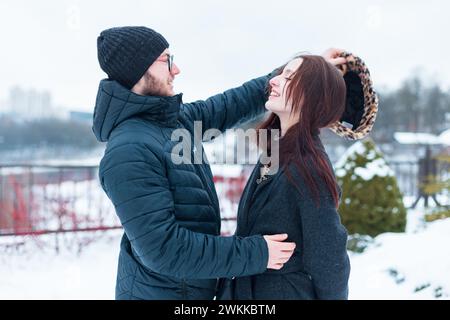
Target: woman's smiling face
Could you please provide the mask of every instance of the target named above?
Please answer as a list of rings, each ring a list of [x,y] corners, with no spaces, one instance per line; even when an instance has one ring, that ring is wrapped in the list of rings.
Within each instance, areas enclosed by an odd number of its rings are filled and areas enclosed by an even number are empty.
[[[281,74],[271,79],[269,83],[270,83],[271,89],[270,95],[265,105],[266,109],[267,109],[278,115],[281,113],[285,113],[290,114],[292,109],[292,105],[290,101],[287,101],[287,97],[286,92],[294,72],[299,68],[302,63],[303,59],[299,58],[295,58],[288,63],[284,68]]]

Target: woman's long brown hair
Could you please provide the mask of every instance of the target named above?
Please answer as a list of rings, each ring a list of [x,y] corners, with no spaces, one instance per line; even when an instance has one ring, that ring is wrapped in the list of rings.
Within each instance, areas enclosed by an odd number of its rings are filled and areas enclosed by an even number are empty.
[[[295,165],[305,181],[308,188],[312,191],[316,203],[318,206],[320,193],[317,177],[321,179],[331,194],[337,209],[339,201],[338,186],[331,166],[327,160],[327,156],[313,139],[318,139],[319,129],[326,127],[339,120],[343,113],[345,108],[346,87],[342,74],[336,67],[329,63],[322,56],[308,55],[302,55],[295,57],[303,60],[300,66],[291,76],[286,91],[286,101],[290,102],[292,106],[291,114],[299,114],[299,121],[288,129],[280,141],[279,149],[280,165],[286,168],[291,162]],[[273,112],[257,129],[270,129],[280,129],[280,118]],[[289,180],[302,192],[290,173],[286,170]],[[279,70],[283,71],[283,67]]]

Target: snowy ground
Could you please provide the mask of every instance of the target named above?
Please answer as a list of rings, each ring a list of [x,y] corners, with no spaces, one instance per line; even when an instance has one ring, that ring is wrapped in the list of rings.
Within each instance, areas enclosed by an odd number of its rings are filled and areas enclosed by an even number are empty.
[[[104,233],[58,236],[60,253],[55,252],[55,235],[36,238],[0,238],[2,251],[0,253],[0,299],[113,299],[117,260],[121,229]],[[450,219],[440,220],[427,224],[421,223],[422,209],[409,210],[407,233],[400,234],[388,233],[377,236],[373,244],[362,254],[350,254],[352,267],[350,282],[350,299],[450,299]],[[96,240],[86,246],[78,253],[78,242]],[[23,240],[23,245],[11,246],[19,240]]]
[[[350,282],[350,299],[450,299],[450,249],[448,245],[450,241],[450,218],[426,224],[426,228],[414,233],[397,234],[387,233],[380,235],[375,239],[375,244],[363,254],[351,254],[351,264],[352,268]],[[412,211],[411,215],[418,213]]]
[[[121,230],[117,230],[104,233],[80,233],[76,235],[58,235],[59,253],[55,250],[56,235],[47,235],[34,238],[30,237],[20,237],[20,239],[6,238],[0,238],[2,250],[0,254],[0,299],[114,299],[114,291],[117,261]],[[87,245],[79,252],[78,243],[83,243],[83,239],[96,241]],[[21,240],[25,241],[23,245],[13,245]],[[9,244],[9,248],[4,248]]]

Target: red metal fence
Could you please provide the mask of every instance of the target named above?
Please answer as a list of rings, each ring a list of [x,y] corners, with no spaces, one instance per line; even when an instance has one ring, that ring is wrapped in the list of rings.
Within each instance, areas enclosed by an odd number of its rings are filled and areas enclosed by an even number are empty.
[[[103,191],[98,180],[98,166],[61,166],[39,165],[0,165],[0,239],[0,247],[4,247],[5,239],[12,235],[13,245],[31,237],[36,241],[40,241],[38,236],[55,234],[56,247],[61,240],[57,237],[72,233],[67,238],[74,239],[78,238],[78,248],[91,241],[100,234],[108,230],[121,229],[120,223],[116,215],[112,204]],[[236,216],[240,197],[246,182],[249,172],[234,171],[232,175],[224,173],[216,174],[214,180],[219,199],[222,219],[222,235],[228,235],[233,234],[236,226]],[[414,162],[405,162],[397,163],[391,162],[390,165],[394,170],[398,180],[399,186],[404,195],[416,197],[418,188],[418,164]]]
[[[102,190],[97,178],[99,168],[95,166],[75,166],[21,165],[2,165],[0,169],[0,236],[32,235],[33,236],[46,234],[91,231],[101,231],[121,228],[120,223],[115,214],[113,206]],[[222,234],[230,234],[234,232],[236,215],[239,199],[246,182],[246,177],[231,177],[215,176],[214,180],[221,200],[221,208],[223,220]]]
[[[97,167],[65,166],[9,166],[0,166],[0,235],[36,235],[59,232],[82,231],[92,231],[119,228],[118,221],[112,213],[111,206],[107,199],[101,192],[96,177]]]

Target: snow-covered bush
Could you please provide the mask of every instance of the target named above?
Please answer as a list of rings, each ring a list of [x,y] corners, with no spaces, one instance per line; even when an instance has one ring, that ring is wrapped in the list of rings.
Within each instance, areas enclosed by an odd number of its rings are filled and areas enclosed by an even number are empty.
[[[338,162],[335,167],[338,181],[342,189],[342,197],[339,211],[344,225],[350,234],[368,235],[373,237],[383,232],[404,232],[406,224],[406,212],[394,173],[387,164],[382,154],[376,147],[372,140],[368,139],[363,141],[359,141],[352,145]]]

